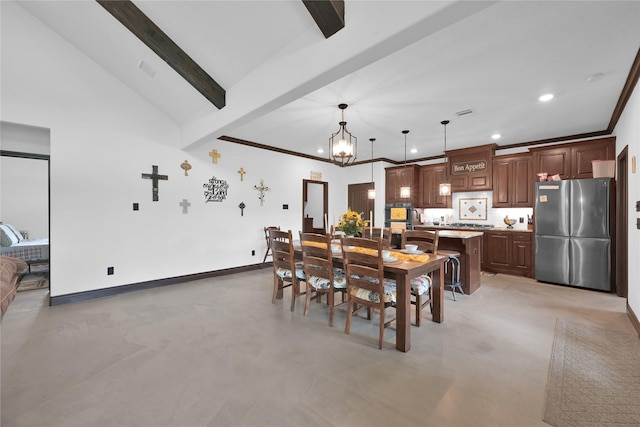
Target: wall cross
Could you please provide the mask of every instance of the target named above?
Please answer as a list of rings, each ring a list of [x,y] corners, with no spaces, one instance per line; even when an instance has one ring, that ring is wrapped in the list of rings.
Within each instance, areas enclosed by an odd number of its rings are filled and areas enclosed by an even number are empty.
[[[241,181],[243,181],[243,178],[246,173],[246,172],[243,168],[242,166],[237,172],[238,173],[239,173],[241,177]]]
[[[180,203],[179,205],[183,208],[182,212],[183,214],[187,214],[188,213],[188,209],[191,205],[191,204],[187,199],[183,199]]]
[[[215,149],[213,149],[210,153],[209,151],[209,155],[212,159],[212,162],[215,164],[219,163],[218,162],[218,160],[221,156],[221,154]]]
[[[152,174],[142,173],[142,179],[152,179],[152,201],[159,201],[158,190],[158,180],[168,180],[168,175],[158,175],[158,165],[152,165]]]

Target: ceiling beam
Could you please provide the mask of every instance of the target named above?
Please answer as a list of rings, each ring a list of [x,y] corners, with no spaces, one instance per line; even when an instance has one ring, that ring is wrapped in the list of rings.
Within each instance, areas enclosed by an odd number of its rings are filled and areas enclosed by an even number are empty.
[[[345,26],[344,14],[345,10],[344,0],[302,0],[307,9],[326,38],[328,38],[340,30]]]
[[[161,58],[208,100],[219,109],[223,108],[226,103],[226,91],[210,76],[185,52],[151,20],[129,0],[96,0],[97,2]]]

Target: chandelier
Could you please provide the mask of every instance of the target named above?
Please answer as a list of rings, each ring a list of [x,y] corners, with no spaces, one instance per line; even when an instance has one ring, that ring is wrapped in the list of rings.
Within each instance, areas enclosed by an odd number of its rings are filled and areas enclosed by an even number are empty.
[[[409,130],[403,130],[402,132],[404,135],[404,156],[405,158],[404,163],[405,173],[403,173],[403,180],[402,178],[403,184],[406,177],[406,157],[407,139],[407,135],[409,132]],[[403,185],[400,189],[400,198],[410,198],[411,196],[411,187],[409,186]]]
[[[449,120],[444,120],[440,122],[444,127],[444,160],[446,168],[445,169],[445,173],[444,182],[439,185],[439,194],[442,196],[451,196],[451,184],[447,182],[446,183],[448,174],[447,171],[449,167],[448,162],[446,151],[446,126],[449,122]]]
[[[356,159],[357,151],[357,138],[348,131],[346,127],[347,122],[344,119],[344,110],[349,106],[346,104],[339,104],[338,107],[341,111],[342,117],[342,121],[338,122],[340,127],[337,132],[332,134],[329,140],[329,146],[331,159],[338,165],[345,166],[352,162]]]
[[[370,138],[371,144],[371,183],[372,187],[368,190],[368,199],[375,199],[376,197],[375,185],[374,181],[373,172],[373,144],[375,140],[375,138]]]

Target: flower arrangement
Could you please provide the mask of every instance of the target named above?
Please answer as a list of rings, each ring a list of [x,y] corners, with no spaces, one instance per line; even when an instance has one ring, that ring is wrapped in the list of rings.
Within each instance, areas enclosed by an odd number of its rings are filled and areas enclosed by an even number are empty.
[[[348,211],[340,216],[337,227],[347,235],[351,235],[354,236],[362,232],[363,227],[367,226],[370,221],[362,219],[362,213],[358,213],[354,211],[349,208]]]

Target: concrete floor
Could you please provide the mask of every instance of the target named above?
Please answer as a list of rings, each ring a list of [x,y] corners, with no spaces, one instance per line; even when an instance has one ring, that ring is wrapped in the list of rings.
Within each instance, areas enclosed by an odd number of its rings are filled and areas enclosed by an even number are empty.
[[[329,328],[327,306],[312,303],[309,317],[303,317],[303,298],[299,298],[295,312],[289,312],[289,293],[274,305],[271,301],[272,272],[271,268],[48,308],[46,291],[19,292],[2,321],[1,426],[121,426],[510,426],[548,426],[542,420],[549,364],[557,318],[635,333],[625,313],[625,300],[610,294],[538,283],[529,279],[505,275],[482,276],[482,286],[475,294],[452,300],[450,291],[445,295],[444,324],[427,322],[420,328],[412,327],[412,349],[408,354],[395,351],[395,327],[386,329],[384,350],[377,349],[377,319],[354,318],[351,335],[344,335],[345,312],[338,308],[334,328]]]

